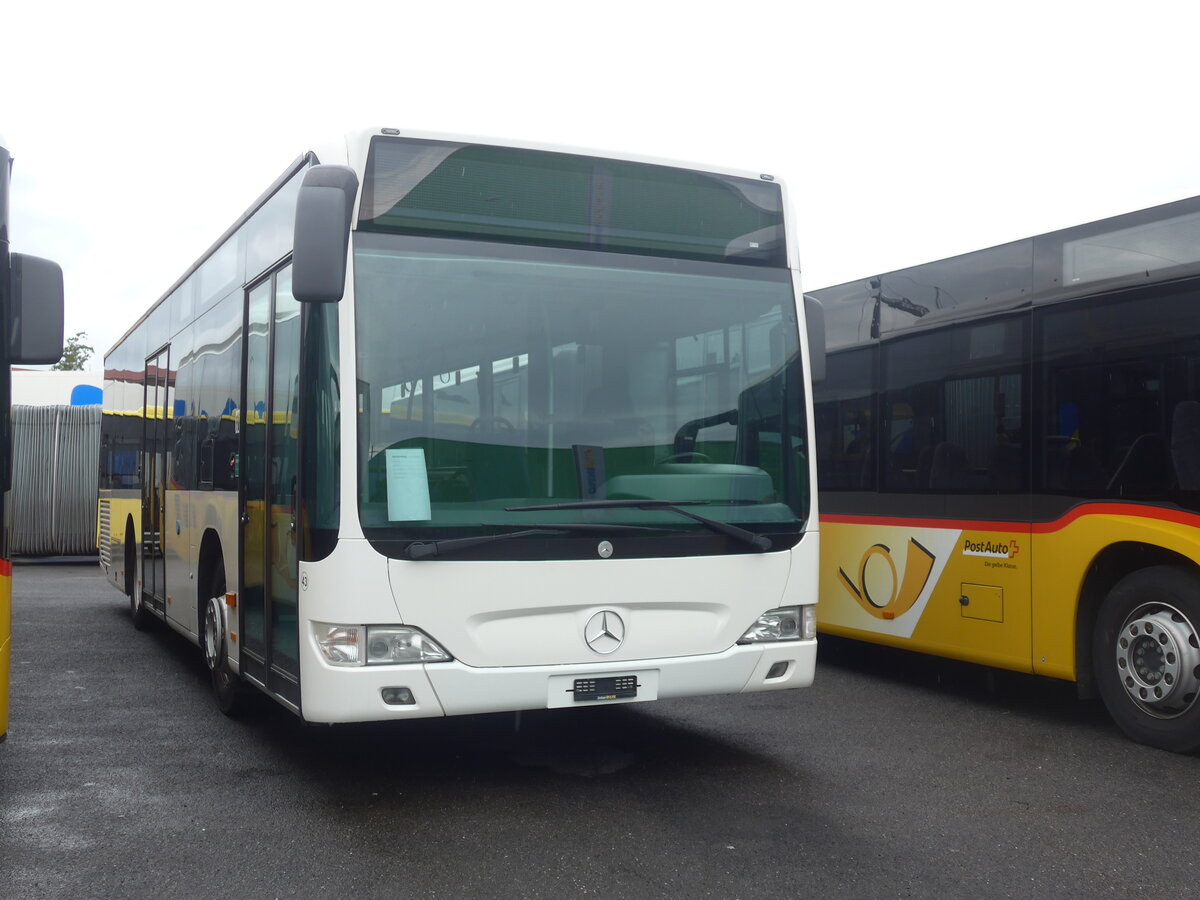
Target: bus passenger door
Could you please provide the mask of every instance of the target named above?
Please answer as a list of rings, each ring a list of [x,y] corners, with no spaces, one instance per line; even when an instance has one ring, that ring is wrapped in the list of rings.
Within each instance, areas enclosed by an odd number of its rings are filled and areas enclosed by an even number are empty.
[[[165,612],[165,564],[163,550],[163,529],[165,518],[166,459],[168,412],[169,348],[164,348],[146,360],[144,384],[141,497],[142,516],[141,571],[143,601],[159,612]]]
[[[245,369],[239,479],[241,515],[241,598],[243,671],[288,704],[299,707],[298,618],[297,614],[296,427],[296,397],[300,341],[299,304],[291,297],[290,268],[278,271],[252,288],[247,295],[245,334]]]

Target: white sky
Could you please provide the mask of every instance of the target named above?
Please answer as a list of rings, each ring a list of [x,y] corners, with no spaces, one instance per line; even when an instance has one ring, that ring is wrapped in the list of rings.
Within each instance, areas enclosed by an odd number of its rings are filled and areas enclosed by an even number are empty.
[[[789,184],[806,289],[816,288],[1200,193],[1199,3],[1034,1],[713,3],[640,0],[453,2],[207,0],[194,4],[25,0],[4,8],[0,126],[14,156],[12,249],[54,259],[65,269],[67,335],[86,330],[99,358],[303,149],[350,129],[374,125],[521,138],[720,164],[775,174]]]

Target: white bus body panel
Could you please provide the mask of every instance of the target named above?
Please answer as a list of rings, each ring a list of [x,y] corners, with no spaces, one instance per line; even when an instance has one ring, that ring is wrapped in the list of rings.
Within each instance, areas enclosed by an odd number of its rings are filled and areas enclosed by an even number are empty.
[[[407,621],[431,635],[458,660],[470,667],[566,665],[597,661],[612,662],[713,653],[732,647],[762,610],[779,606],[790,562],[788,553],[660,559],[609,559],[521,562],[389,561],[397,610]],[[616,610],[625,623],[624,641],[614,653],[599,657],[583,640],[587,620],[602,609]],[[747,595],[757,594],[757,603],[747,604]],[[760,607],[747,619],[747,609]]]
[[[790,552],[672,559],[514,562],[399,561],[383,559],[364,541],[342,541],[327,561],[301,564],[301,692],[303,717],[310,722],[341,722],[479,713],[578,705],[569,692],[575,678],[636,675],[640,684],[637,698],[601,702],[638,702],[671,697],[802,687],[812,683],[816,656],[816,640],[740,645],[735,643],[760,613],[775,606],[815,603],[818,534],[811,532]],[[314,643],[313,621],[349,624],[406,624],[423,629],[455,656],[454,662],[419,665],[342,667],[328,664]],[[583,639],[584,625],[595,612],[614,610],[625,622],[625,640],[615,653],[600,656]],[[390,707],[380,697],[384,687],[408,687],[416,704]],[[782,675],[768,679],[767,672],[777,662],[789,663]]]

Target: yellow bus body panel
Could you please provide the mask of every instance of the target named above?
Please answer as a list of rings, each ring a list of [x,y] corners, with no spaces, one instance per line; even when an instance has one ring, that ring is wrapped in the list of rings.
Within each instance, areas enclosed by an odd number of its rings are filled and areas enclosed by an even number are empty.
[[[1078,507],[1056,522],[1036,525],[1034,538],[1035,578],[1035,610],[1033,644],[1034,669],[1037,673],[1070,680],[1076,679],[1075,627],[1081,590],[1093,561],[1113,544],[1132,542],[1165,549],[1200,563],[1200,516],[1166,508],[1115,503],[1094,503]]]
[[[984,526],[928,520],[874,522],[854,517],[826,517],[822,519],[820,602],[817,609],[819,626],[823,631],[944,656],[958,657],[1008,669],[1030,671],[1031,628],[1029,526],[1012,526],[1002,530],[981,530]]]
[[[1164,548],[1200,563],[1200,516],[1160,507],[1115,503],[1086,503],[1049,523],[991,523],[944,520],[871,519],[860,516],[822,516],[819,629],[824,632],[1012,670],[1076,680],[1076,623],[1083,584],[1094,560],[1115,543],[1134,542]]]

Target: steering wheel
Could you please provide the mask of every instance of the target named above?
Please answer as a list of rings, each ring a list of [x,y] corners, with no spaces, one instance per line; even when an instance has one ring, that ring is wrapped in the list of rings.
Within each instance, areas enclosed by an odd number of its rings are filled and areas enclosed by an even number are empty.
[[[477,417],[469,427],[469,432],[473,434],[493,434],[501,432],[514,433],[516,429],[511,422],[502,416],[490,415]]]
[[[656,466],[672,462],[682,461],[697,462],[711,462],[711,458],[703,453],[692,451],[688,451],[680,453],[675,453],[655,461]]]

